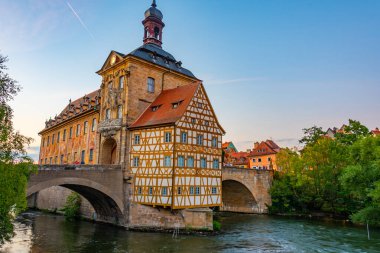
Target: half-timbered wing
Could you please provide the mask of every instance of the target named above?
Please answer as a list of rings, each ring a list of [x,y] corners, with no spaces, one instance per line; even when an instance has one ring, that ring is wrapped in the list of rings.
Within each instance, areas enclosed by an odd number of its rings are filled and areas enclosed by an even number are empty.
[[[218,122],[204,88],[202,84],[194,84],[163,91],[156,99],[130,127],[131,135],[130,165],[131,171],[134,176],[134,187],[133,200],[138,203],[156,206],[169,206],[173,209],[219,206],[221,205],[221,150],[223,130]]]

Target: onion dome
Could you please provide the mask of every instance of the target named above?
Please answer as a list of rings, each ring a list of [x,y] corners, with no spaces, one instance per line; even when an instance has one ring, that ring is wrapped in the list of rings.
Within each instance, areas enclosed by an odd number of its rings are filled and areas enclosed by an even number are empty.
[[[147,10],[145,12],[145,18],[151,17],[155,17],[161,20],[163,19],[163,15],[161,11],[160,10],[155,7],[157,7],[156,0],[153,0],[151,7]]]

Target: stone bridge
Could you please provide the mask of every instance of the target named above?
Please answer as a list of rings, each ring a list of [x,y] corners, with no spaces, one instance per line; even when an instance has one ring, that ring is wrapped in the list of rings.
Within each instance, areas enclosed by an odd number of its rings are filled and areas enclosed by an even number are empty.
[[[219,209],[222,211],[248,213],[268,213],[268,207],[271,203],[271,198],[269,192],[273,178],[273,171],[267,170],[261,170],[241,168],[231,167],[223,167],[222,180],[222,198],[223,206]]]
[[[180,217],[169,210],[163,210],[130,202],[130,196],[132,189],[129,180],[124,180],[122,166],[112,165],[49,165],[40,167],[37,174],[32,175],[28,182],[27,195],[31,201],[35,203],[39,192],[54,186],[61,186],[76,192],[88,200],[96,213],[96,220],[128,227],[164,227],[169,228],[179,222],[186,228],[187,224],[186,218],[182,221]],[[237,168],[233,167],[224,167],[222,175],[222,196],[223,206],[219,209],[222,211],[248,213],[267,213],[269,208],[266,206],[271,204],[271,199],[269,194],[269,190],[272,182],[273,172],[269,171]],[[190,214],[191,220],[195,214],[189,208],[190,212],[184,210],[183,217]],[[58,192],[51,198],[64,198]],[[63,206],[56,206],[57,210]],[[64,203],[65,199],[60,202]]]
[[[87,166],[74,165],[70,166],[64,165],[54,165],[52,166],[41,166],[36,174],[32,175],[28,182],[27,197],[31,197],[40,191],[55,186],[62,186],[78,193],[90,202],[97,214],[96,220],[113,223],[121,225],[125,223],[124,218],[124,204],[123,181],[123,174],[120,166],[110,165],[97,165]]]

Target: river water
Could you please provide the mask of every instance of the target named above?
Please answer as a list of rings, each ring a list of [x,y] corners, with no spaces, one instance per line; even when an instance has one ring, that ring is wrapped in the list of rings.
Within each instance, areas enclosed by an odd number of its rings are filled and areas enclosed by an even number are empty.
[[[94,252],[127,252],[131,253],[150,252],[258,252],[380,252],[380,230],[370,230],[371,240],[368,241],[366,229],[337,223],[256,215],[228,214],[218,214],[218,218],[222,224],[222,234],[212,236],[188,235],[180,235],[176,238],[172,238],[172,234],[132,232],[118,227],[84,221],[69,222],[62,217],[38,212],[30,211],[22,214],[15,224],[16,230],[16,235],[11,242],[4,245],[0,250],[2,252]]]

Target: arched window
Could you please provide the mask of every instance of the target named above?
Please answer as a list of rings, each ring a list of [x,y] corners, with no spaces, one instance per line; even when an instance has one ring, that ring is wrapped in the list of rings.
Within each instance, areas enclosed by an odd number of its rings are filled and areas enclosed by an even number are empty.
[[[157,27],[155,27],[154,30],[154,36],[156,39],[160,39],[159,38],[160,29]]]

